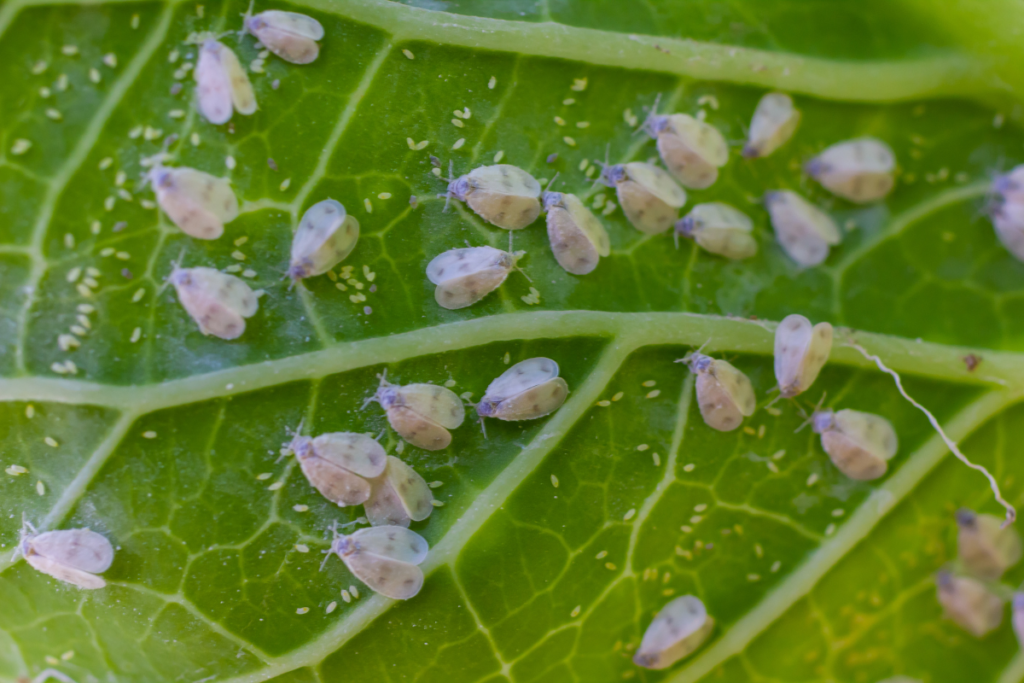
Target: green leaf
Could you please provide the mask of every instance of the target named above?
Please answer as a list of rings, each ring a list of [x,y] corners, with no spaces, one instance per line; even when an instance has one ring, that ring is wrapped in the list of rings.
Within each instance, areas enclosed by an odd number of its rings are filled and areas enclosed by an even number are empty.
[[[189,33],[238,30],[244,3],[6,1],[0,16],[0,460],[28,471],[0,478],[0,681],[25,680],[53,667],[78,681],[394,681],[507,683],[581,681],[874,681],[898,674],[932,682],[1020,681],[1024,667],[1009,621],[979,641],[941,617],[932,574],[956,556],[953,511],[960,505],[1001,514],[984,477],[956,461],[926,419],[851,342],[880,357],[973,460],[991,470],[1009,502],[1024,503],[1024,468],[1015,452],[1024,435],[1024,268],[999,245],[984,212],[990,174],[1022,159],[1019,6],[1007,0],[934,4],[910,0],[758,2],[472,1],[295,0],[326,27],[320,59],[305,67],[270,58],[253,79],[260,110],[211,127],[192,107]],[[499,157],[592,202],[618,200],[592,182],[600,161],[652,158],[655,147],[628,125],[660,96],[663,110],[697,112],[738,144],[759,97],[769,88],[793,93],[804,120],[794,139],[769,158],[748,163],[735,154],[712,189],[691,192],[691,201],[729,201],[753,216],[760,254],[738,264],[632,229],[617,208],[602,216],[613,251],[590,276],[568,276],[553,259],[542,224],[515,233],[524,271],[473,307],[451,312],[437,307],[423,269],[432,257],[465,243],[506,247],[507,236],[455,201],[447,213],[430,155],[461,173]],[[436,487],[440,508],[414,528],[431,544],[423,592],[401,604],[374,594],[333,557],[320,569],[333,524],[354,522],[363,510],[330,505],[279,451],[291,428],[375,433],[393,454],[401,443],[376,405],[361,408],[385,369],[391,381],[446,383],[476,399],[510,363],[536,356],[556,359],[572,392],[561,410],[536,422],[463,424],[446,451],[405,448],[402,457]],[[153,207],[141,165],[173,133],[172,162],[231,178],[243,213],[212,243],[186,238]],[[829,405],[880,413],[894,423],[901,446],[884,479],[857,484],[836,471],[799,414],[825,391]],[[179,256],[185,264],[234,269],[266,295],[237,342],[203,337],[163,281]],[[834,199],[801,175],[801,163],[828,144],[861,135],[888,140],[900,161],[899,183],[885,202],[860,208]],[[81,592],[12,558],[23,517],[42,529],[89,527],[112,539],[117,552],[103,590]],[[293,227],[306,208],[327,196],[341,201],[363,227],[348,279],[315,278],[293,289],[283,280]],[[771,359],[774,322],[795,311],[839,326],[831,360],[808,396],[764,410],[775,382]],[[758,198],[769,189],[798,189],[836,216],[845,237],[824,265],[801,272],[779,249]],[[701,344],[750,375],[761,407],[741,430],[720,434],[702,423],[689,373],[674,361]],[[718,624],[708,644],[666,672],[638,670],[630,659],[653,615],[673,596],[698,595]],[[246,66],[258,57],[253,38],[224,37]],[[77,325],[81,347],[63,352],[56,339]],[[1011,587],[1024,578],[1018,566],[1003,581]]]

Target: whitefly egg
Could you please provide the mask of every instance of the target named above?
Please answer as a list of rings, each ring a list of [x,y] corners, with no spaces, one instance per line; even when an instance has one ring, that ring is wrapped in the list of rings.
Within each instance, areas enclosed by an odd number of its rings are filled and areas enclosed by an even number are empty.
[[[551,359],[539,357],[525,360],[511,367],[491,383],[475,409],[481,418],[491,417],[505,421],[516,421],[536,419],[552,413],[564,403],[569,391],[566,381],[560,377],[558,364]]]
[[[645,632],[639,648],[633,658],[634,663],[645,668],[658,670],[665,669],[698,649],[707,639],[714,628],[715,620],[708,614],[702,601],[693,595],[685,595],[671,601],[657,614]]]
[[[387,456],[387,463],[384,472],[372,482],[372,492],[365,504],[366,515],[372,526],[390,525],[408,527],[411,521],[421,521],[428,518],[433,510],[433,496],[427,483],[414,469],[395,456]]]
[[[547,230],[553,254],[558,262],[567,272],[578,275],[583,275],[591,272],[597,267],[600,257],[608,256],[610,252],[610,241],[605,228],[592,212],[573,194],[557,192],[543,192],[543,204],[547,214]]]
[[[228,179],[216,177],[202,171],[186,167],[166,167],[157,161],[149,170],[147,176],[153,187],[159,205],[174,224],[186,234],[197,239],[211,240],[219,238],[224,233],[224,225],[238,217],[239,205]]]
[[[389,598],[403,600],[413,598],[422,588],[424,577],[422,570],[417,566],[425,560],[429,550],[427,542],[418,534],[406,528],[395,526],[378,526],[360,529],[349,535],[337,535],[332,543],[331,552],[337,555],[354,575],[372,590]]]
[[[287,274],[295,280],[319,275],[325,273],[344,260],[355,249],[360,233],[360,226],[355,217],[347,214],[344,206],[335,200],[327,199],[312,205],[304,214],[293,238],[290,266]]]
[[[712,125],[686,114],[659,115],[653,112],[645,121],[644,128],[656,141],[659,154],[666,167],[679,183],[688,188],[703,189],[711,186],[718,179],[718,169],[728,162],[728,146],[720,131]]]
[[[792,314],[782,320],[776,330],[774,344],[774,369],[782,397],[791,398],[807,390],[814,382],[828,358],[832,347],[833,329],[829,322],[821,322],[813,326],[807,318],[798,314]]]
[[[211,123],[218,125],[226,123],[230,120],[234,111],[244,115],[252,115],[257,109],[256,99],[251,83],[245,70],[232,50],[217,40],[210,39],[204,42],[199,51],[199,58],[193,74],[197,83],[196,94],[199,111]]]
[[[293,64],[307,64],[313,62],[318,56],[320,47],[318,41],[324,38],[324,27],[316,20],[306,15],[289,11],[269,10],[251,15],[251,5],[243,20],[243,30],[256,38],[263,45],[277,56]]]
[[[795,108],[791,97],[785,93],[773,92],[764,95],[759,101],[752,118],[747,140],[742,153],[745,158],[762,158],[768,156],[784,144],[793,136],[801,120],[801,112]]]
[[[296,434],[288,446],[295,455],[306,478],[324,497],[342,507],[362,504],[371,497],[371,480],[384,474],[388,456],[383,447],[375,440],[363,434],[347,432],[324,433],[314,438]]]
[[[848,409],[836,411],[830,410],[816,411],[812,417],[812,429],[821,436],[822,446],[835,466],[849,478],[862,481],[877,479],[885,474],[888,462],[898,450],[898,439],[894,429],[889,421],[879,415]]]
[[[856,203],[866,203],[879,200],[887,195],[894,187],[895,156],[891,148],[884,142],[875,138],[865,137],[833,144],[806,164],[805,171],[832,193]]]
[[[965,570],[972,575],[985,580],[998,580],[1008,568],[1020,561],[1022,554],[1021,538],[1013,526],[1009,525],[1004,528],[1003,519],[987,514],[979,514],[963,507],[955,513],[958,527],[958,556]]]
[[[380,386],[372,399],[378,402],[385,411],[390,424],[401,437],[413,445],[426,450],[439,450],[449,446],[452,438],[448,430],[458,428],[465,420],[465,407],[460,398],[447,388],[431,384],[419,383],[401,386],[387,382],[386,378],[382,376]]]
[[[54,578],[84,589],[101,589],[107,584],[99,575],[112,565],[114,551],[110,541],[103,535],[85,528],[81,529],[60,530],[37,533],[27,521],[22,531],[17,551],[31,567]]]
[[[756,400],[751,382],[745,374],[726,361],[695,352],[682,359],[696,376],[696,393],[701,414],[706,424],[714,429],[725,432],[733,430],[740,426],[744,417],[752,415],[756,407]]]
[[[204,335],[212,335],[227,340],[237,339],[244,331],[246,326],[245,319],[254,316],[258,309],[258,298],[255,292],[241,279],[214,269],[205,267],[185,268],[175,267],[168,280],[173,285],[184,308],[197,324]]]
[[[502,228],[512,230],[524,228],[534,222],[541,212],[540,196],[542,186],[526,171],[510,164],[497,164],[475,168],[469,173],[449,181],[447,197],[463,201],[485,221]]]
[[[784,251],[801,266],[808,267],[818,265],[828,257],[831,247],[841,242],[841,234],[835,222],[829,215],[812,204],[795,192],[784,190],[765,193],[764,201],[777,238]]]
[[[438,304],[447,309],[454,310],[472,305],[499,287],[516,267],[517,262],[526,252],[503,251],[489,246],[451,249],[435,257],[427,266],[426,273],[430,282],[436,285],[435,298]]]
[[[679,210],[686,204],[687,194],[666,171],[646,162],[628,162],[630,163],[606,166],[601,173],[600,182],[616,190],[618,200],[627,218],[635,228],[647,234],[659,234],[673,227],[678,217]]]
[[[977,638],[981,638],[999,626],[1003,616],[1003,600],[987,588],[983,582],[968,576],[959,576],[944,570],[936,575],[938,601],[943,608],[946,616],[963,629]]]
[[[749,216],[728,204],[717,202],[697,204],[690,212],[676,223],[674,234],[694,240],[703,250],[735,260],[749,258],[757,254],[758,248],[757,242],[753,235],[753,223]]]

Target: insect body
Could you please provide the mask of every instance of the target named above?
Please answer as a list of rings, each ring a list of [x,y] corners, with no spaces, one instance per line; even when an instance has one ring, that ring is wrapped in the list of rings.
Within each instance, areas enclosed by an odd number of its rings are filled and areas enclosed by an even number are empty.
[[[157,162],[146,174],[154,189],[158,204],[176,226],[189,236],[207,240],[218,239],[223,233],[225,224],[235,219],[239,212],[238,201],[227,179],[219,178],[198,170],[186,167],[166,167]]]
[[[794,107],[791,97],[783,93],[773,92],[763,96],[756,107],[748,134],[748,139],[742,153],[745,158],[760,158],[768,156],[791,138],[800,122],[802,113]]]
[[[615,188],[619,202],[627,218],[635,228],[647,234],[658,234],[672,227],[678,216],[678,211],[686,202],[687,194],[668,173],[658,167],[642,162],[631,162],[604,167],[600,178],[601,182],[609,187]]]
[[[326,199],[310,207],[303,216],[293,239],[290,266],[288,274],[295,280],[323,274],[345,259],[355,247],[359,236],[359,224],[355,217],[348,215],[343,205],[332,199]]]
[[[978,514],[968,509],[959,509],[955,515],[958,526],[958,556],[967,572],[979,578],[987,580],[998,580],[1009,567],[1015,565],[1022,557],[1022,548],[1020,536],[1012,526],[1002,527],[1003,520],[992,515]]]
[[[438,304],[447,309],[454,310],[472,305],[499,287],[516,267],[518,261],[525,253],[506,252],[488,246],[451,249],[437,256],[427,266],[426,273],[429,280],[436,285],[435,298]]]
[[[718,169],[728,162],[728,145],[718,129],[687,114],[658,115],[652,113],[643,126],[651,136],[656,139],[660,155],[668,170],[684,187],[698,189],[710,187],[718,178]]]
[[[898,450],[898,438],[890,422],[878,415],[847,409],[836,412],[831,410],[817,411],[812,417],[812,429],[821,435],[822,446],[835,466],[849,478],[862,481],[877,479],[885,474],[888,462]]]
[[[107,583],[98,575],[110,568],[113,560],[114,550],[108,539],[102,535],[87,529],[56,530],[38,534],[27,521],[17,551],[34,569],[83,589],[102,589]]]
[[[650,669],[665,669],[697,649],[708,637],[714,628],[714,619],[708,615],[704,603],[694,596],[684,595],[671,601],[659,612],[645,632],[638,650],[633,659],[635,664]]]
[[[379,526],[361,529],[350,535],[337,535],[332,543],[331,549],[345,564],[352,573],[374,591],[390,598],[404,600],[414,597],[422,587],[424,578],[422,570],[417,566],[427,557],[428,544],[421,536],[403,527],[391,526]]]
[[[207,267],[185,268],[175,267],[168,280],[173,285],[184,308],[195,321],[204,335],[213,335],[226,340],[237,339],[244,331],[246,326],[245,319],[254,315],[258,309],[258,297],[242,279]]]
[[[539,216],[541,209],[540,201],[541,187],[537,180],[524,170],[508,164],[477,167],[468,174],[449,180],[447,196],[466,202],[480,217],[496,226],[511,230],[520,229],[532,223]]]
[[[358,505],[367,501],[371,493],[371,480],[384,473],[387,457],[383,447],[376,441],[366,435],[348,432],[326,433],[312,438],[296,434],[288,448],[295,454],[303,472],[312,485],[325,497],[340,506]]]
[[[543,204],[547,214],[547,230],[553,253],[558,262],[567,272],[578,275],[586,274],[594,270],[598,264],[600,257],[608,256],[610,252],[610,244],[608,236],[603,226],[590,210],[573,194],[554,192],[543,192]]]
[[[941,571],[936,576],[938,601],[942,606],[947,616],[962,628],[979,639],[1000,625],[1003,614],[1003,602],[980,581],[966,576],[957,576],[947,571]]]
[[[254,15],[247,13],[243,20],[243,30],[254,36],[268,49],[279,57],[293,64],[307,64],[313,62],[318,56],[320,47],[317,42],[325,36],[323,26],[316,20],[306,15],[288,11],[268,10]]]
[[[841,233],[832,218],[799,195],[791,191],[774,191],[766,194],[764,200],[770,215],[772,224],[779,242],[788,255],[801,266],[808,267],[818,265],[826,259],[832,246],[841,242]]]
[[[894,185],[895,156],[889,145],[879,140],[867,137],[842,142],[831,146],[806,164],[806,172],[832,193],[856,203],[866,203],[881,199],[891,191]]]
[[[536,419],[552,413],[564,403],[568,393],[568,386],[565,380],[559,376],[559,366],[553,360],[538,357],[523,361],[511,367],[490,384],[476,409],[481,418],[492,417],[505,421],[515,421]]]
[[[412,384],[401,386],[389,383],[382,376],[380,386],[372,400],[378,401],[384,409],[390,424],[400,436],[413,445],[428,450],[441,450],[451,443],[450,429],[458,428],[465,419],[465,408],[459,397],[447,388],[431,384]]]
[[[807,390],[814,382],[827,360],[831,350],[833,332],[831,324],[824,322],[818,323],[812,327],[810,321],[802,315],[792,314],[783,319],[776,330],[774,348],[774,368],[782,397],[791,398]]]
[[[411,467],[394,456],[388,456],[385,470],[381,476],[373,482],[373,490],[365,505],[366,514],[372,526],[390,525],[408,527],[411,521],[421,521],[429,517],[433,509],[433,496],[425,480]]]
[[[753,236],[753,223],[748,216],[728,204],[717,202],[697,204],[683,219],[676,223],[675,233],[692,239],[706,251],[736,260],[752,257],[757,253],[758,247],[757,242]]]
[[[197,83],[196,92],[199,110],[207,120],[216,125],[227,123],[231,118],[234,110],[243,115],[250,115],[256,112],[257,105],[253,89],[245,70],[232,50],[216,40],[211,39],[204,42],[201,48],[197,65],[194,72],[194,77]]]
[[[756,404],[753,388],[746,375],[724,360],[717,360],[696,351],[682,359],[697,376],[696,389],[699,407],[704,421],[711,427],[720,431],[731,431],[739,427],[744,417],[753,414]]]

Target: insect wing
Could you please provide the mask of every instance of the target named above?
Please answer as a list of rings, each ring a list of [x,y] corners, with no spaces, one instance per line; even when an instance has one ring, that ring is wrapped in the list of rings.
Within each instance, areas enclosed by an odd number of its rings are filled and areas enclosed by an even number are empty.
[[[329,199],[316,203],[306,211],[301,220],[292,242],[290,272],[300,277],[316,276],[326,272],[345,259],[355,247],[359,236],[359,223],[354,217],[348,216],[343,205],[334,200]]]
[[[717,180],[719,167],[726,163],[728,156],[728,147],[720,132],[711,125],[684,114],[678,114],[667,117],[668,125],[657,137],[657,146],[662,159],[671,173],[683,186],[696,189],[703,189],[711,186]]]
[[[563,378],[557,377],[501,401],[498,405],[493,417],[507,421],[515,421],[536,419],[547,415],[558,409],[565,401],[569,390],[566,382]]]
[[[374,478],[380,475],[386,467],[387,457],[385,450],[376,440],[363,434],[348,432],[321,434],[313,440],[313,450],[316,456],[330,463],[334,466],[348,470],[362,477]]]
[[[321,24],[313,18],[293,12],[270,10],[251,17],[246,22],[247,30],[258,38],[261,43],[278,56],[292,64],[308,64],[315,60],[319,53],[319,46],[316,41],[321,40],[325,34]]]
[[[233,88],[230,75],[224,64],[224,52],[231,52],[222,44],[214,40],[209,40],[202,46],[194,74],[197,85],[196,92],[199,110],[208,121],[216,125],[224,124],[230,120],[233,112],[232,92]]]
[[[963,576],[954,576],[944,571],[937,576],[938,590],[938,600],[944,609],[947,616],[968,632],[979,639],[1000,625],[1003,614],[1003,604],[1001,599],[986,588],[984,584],[972,578]]]
[[[692,236],[698,245],[709,252],[737,260],[747,258],[756,254],[758,250],[757,240],[752,236],[753,226],[751,219],[745,214],[726,204],[716,202],[697,205],[688,215],[688,221],[692,226]]]
[[[447,447],[451,442],[451,435],[446,428],[424,417],[415,411],[405,406],[393,405],[387,408],[387,418],[392,427],[404,439],[415,446],[428,450],[440,450]]]
[[[70,529],[45,532],[31,538],[31,549],[33,553],[49,558],[66,567],[95,574],[105,572],[112,563],[114,555],[113,547],[106,537],[88,529]]]
[[[37,570],[61,581],[69,583],[84,589],[99,589],[105,587],[105,580],[100,577],[88,572],[66,566],[48,557],[40,555],[30,555],[25,558],[30,566]]]
[[[538,357],[522,361],[514,365],[493,381],[486,390],[483,400],[498,403],[506,399],[517,395],[557,377],[559,373],[559,365],[554,361],[548,358]]]
[[[667,172],[655,166],[642,162],[631,162],[624,165],[627,177],[640,185],[648,192],[667,205],[675,209],[679,209],[686,203],[687,197],[686,193]]]
[[[429,548],[425,539],[417,533],[401,527],[381,526],[361,529],[353,533],[350,537],[360,551],[384,558],[415,565],[419,565],[426,559]]]
[[[251,83],[245,70],[232,50],[222,45],[221,54],[221,62],[229,80],[230,86],[231,99],[235,110],[244,115],[252,115],[257,109],[257,104]]]
[[[388,485],[394,492],[394,498],[387,496],[387,505],[391,505],[393,500],[401,504],[402,512],[392,511],[387,514],[400,519],[406,517],[414,521],[421,521],[429,517],[433,510],[432,500],[433,496],[425,480],[411,467],[394,456],[388,456],[385,476]]]
[[[992,213],[992,220],[997,237],[1006,249],[1019,260],[1024,261],[1024,203],[1015,201],[1005,201],[994,209]]]
[[[841,237],[838,228],[830,216],[791,191],[770,192],[766,198],[766,202],[774,230],[781,245],[788,255],[801,266],[808,267],[818,265],[828,257],[830,246],[840,243]]]
[[[846,476],[857,481],[868,481],[876,479],[884,475],[887,470],[887,462],[875,453],[865,448],[855,439],[844,433],[837,430],[829,430],[821,434],[822,447],[829,456],[834,465]]]
[[[564,201],[566,209],[577,226],[594,246],[599,256],[605,257],[610,254],[610,241],[606,230],[597,217],[573,194],[564,194]]]
[[[746,375],[724,360],[714,360],[707,371],[698,372],[696,387],[699,407],[703,418],[708,425],[720,431],[731,431],[741,424],[743,417],[753,414],[756,402],[752,386]]]
[[[186,234],[199,239],[215,239],[223,235],[224,225],[238,216],[238,203],[228,181],[191,168],[169,168],[158,167],[151,173],[158,202],[170,219]]]
[[[788,95],[781,93],[769,93],[762,97],[756,108],[752,119],[747,142],[742,155],[747,158],[759,158],[768,156],[790,139],[800,123],[801,113],[793,105],[792,99]]]
[[[414,597],[421,590],[424,579],[422,570],[415,565],[386,558],[368,553],[357,552],[347,556],[343,555],[342,559],[351,572],[372,590],[389,598],[403,600]]]
[[[891,459],[898,450],[898,437],[890,422],[881,416],[854,410],[844,409],[835,413],[833,420],[836,429],[846,435],[860,447],[885,460]]]
[[[223,339],[234,339],[241,335],[245,328],[244,318],[252,316],[258,308],[258,301],[254,292],[240,279],[210,268],[179,269],[171,276],[180,300],[185,309],[197,323],[204,334],[212,334]]]
[[[499,287],[505,280],[510,272],[510,268],[500,267],[492,267],[460,277],[448,280],[437,286],[435,290],[435,299],[439,305],[449,310],[457,310],[474,304]]]
[[[324,497],[342,507],[363,504],[371,495],[371,483],[362,477],[323,458],[312,455],[311,457],[299,458],[299,464],[304,474],[308,480]]]
[[[467,175],[470,189],[465,198],[466,203],[479,215],[492,224],[510,230],[523,228],[531,223],[539,216],[541,209],[539,199],[541,191],[539,183],[528,172],[507,163],[476,168]]]
[[[977,514],[967,510],[957,512],[958,529],[958,555],[965,568],[973,575],[986,580],[998,580],[1007,569],[1021,560],[1022,550],[1020,537],[1012,526],[1002,528],[1002,520],[991,515]]]
[[[708,616],[703,603],[697,598],[691,595],[686,595],[671,601],[661,610],[645,631],[641,644],[634,658],[634,663],[649,669],[664,669],[696,650],[703,643],[714,628],[714,619]]]
[[[807,172],[832,193],[856,203],[864,203],[881,199],[892,190],[894,183],[895,156],[888,144],[873,138],[861,138],[835,144],[825,150],[807,165]]]
[[[789,398],[795,396],[809,388],[817,377],[828,358],[832,344],[832,326],[828,323],[820,323],[812,327],[810,321],[797,313],[784,318],[776,329],[774,355],[775,374],[783,397]]]
[[[459,427],[465,419],[465,408],[463,403],[457,395],[449,389],[431,384],[411,384],[396,388],[405,406],[427,419],[449,429],[453,429]]]
[[[496,268],[505,268],[505,264],[509,257],[507,253],[489,246],[451,249],[435,257],[428,265],[426,271],[427,277],[433,284],[438,285],[451,280],[475,273]]]
[[[474,191],[501,194],[539,199],[541,192],[541,187],[538,181],[527,172],[513,165],[507,164],[496,165],[479,167],[470,172],[467,176]]]

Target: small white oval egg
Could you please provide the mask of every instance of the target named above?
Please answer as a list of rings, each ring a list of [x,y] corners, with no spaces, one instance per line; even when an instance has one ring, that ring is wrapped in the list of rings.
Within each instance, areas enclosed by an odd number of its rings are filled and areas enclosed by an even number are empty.
[[[503,251],[488,246],[451,249],[437,256],[427,266],[426,273],[429,280],[436,285],[435,299],[439,305],[450,310],[455,310],[472,305],[500,286],[516,266],[516,262],[522,255]]]
[[[616,189],[617,197],[627,218],[635,228],[646,234],[659,234],[671,228],[677,220],[679,209],[686,204],[687,194],[665,170],[644,162],[631,162],[606,167],[602,172],[600,179],[603,184]]]
[[[360,529],[352,534],[336,536],[331,547],[332,552],[337,555],[354,575],[375,592],[393,599],[405,600],[414,597],[422,587],[424,578],[422,570],[418,566],[426,558],[429,549],[426,541],[418,534],[406,528],[395,526],[378,526]]]
[[[413,445],[426,450],[441,450],[451,443],[451,435],[448,430],[459,427],[465,419],[465,407],[460,398],[447,388],[431,384],[411,384],[402,386],[389,383],[383,378],[374,398],[384,409],[390,424],[401,437]]]
[[[578,275],[583,275],[591,272],[597,267],[600,257],[610,254],[610,241],[604,227],[589,209],[573,194],[557,192],[544,192],[543,202],[547,215],[546,221],[548,234],[553,254],[558,262],[567,272]]]
[[[832,193],[855,203],[866,203],[882,199],[891,191],[894,185],[895,155],[887,144],[874,138],[865,137],[834,144],[806,164],[806,172]]]
[[[197,324],[204,335],[213,335],[226,340],[237,339],[244,331],[246,326],[245,319],[254,315],[258,309],[258,297],[243,280],[211,268],[200,267],[192,268],[176,268],[168,278],[176,290],[180,301],[185,309]]]
[[[639,648],[633,658],[635,664],[645,668],[658,670],[665,669],[693,652],[705,642],[713,630],[715,622],[708,614],[702,601],[692,595],[685,595],[671,601],[658,613],[645,632]]]
[[[304,214],[293,238],[290,266],[287,274],[295,280],[323,274],[344,260],[355,249],[359,236],[360,226],[355,217],[348,215],[343,205],[332,199],[326,199],[311,206]]]
[[[469,173],[449,182],[448,195],[465,202],[476,213],[489,223],[508,230],[521,229],[532,223],[539,216],[541,209],[540,201],[541,187],[537,180],[527,172],[513,165],[498,164],[479,167]]]
[[[798,314],[792,314],[782,320],[776,330],[774,344],[774,368],[782,397],[791,398],[807,390],[813,383],[828,359],[832,346],[833,330],[830,323],[822,322],[812,326],[807,318]]]
[[[307,64],[312,62],[318,57],[319,51],[318,41],[324,37],[324,29],[318,21],[306,15],[287,11],[269,10],[253,15],[247,14],[243,20],[244,30],[252,35],[269,50],[279,57],[293,64]]]
[[[852,480],[866,481],[876,479],[884,475],[887,470],[887,463],[898,451],[898,438],[890,422],[881,416],[848,409],[837,411],[828,410],[815,412],[812,418],[812,425],[815,432],[820,434],[823,448],[837,468]]]
[[[645,126],[650,135],[656,139],[659,153],[668,170],[682,186],[694,189],[704,189],[714,184],[718,177],[718,169],[728,162],[728,146],[720,131],[712,125],[686,114],[658,115],[649,116]]]
[[[747,141],[742,153],[745,158],[760,158],[767,157],[790,139],[799,125],[802,113],[794,107],[791,97],[785,93],[772,92],[764,95],[759,102],[752,118]]]
[[[838,227],[830,216],[793,191],[774,191],[766,194],[764,201],[779,243],[787,254],[802,267],[809,267],[817,265],[827,259],[831,246],[841,243],[841,234]]]
[[[956,515],[958,530],[958,557],[968,573],[985,580],[998,580],[1008,568],[1020,561],[1022,554],[1021,538],[1012,525],[1003,528],[1004,519],[986,514],[978,514],[968,509],[961,508]]]
[[[289,445],[290,450],[294,453],[306,478],[324,497],[342,507],[361,504],[367,501],[371,493],[371,480],[384,473],[387,457],[383,447],[375,440],[363,434],[347,432],[321,434],[314,438],[296,435]]]
[[[84,589],[99,589],[106,585],[105,581],[97,575],[107,570],[113,562],[114,550],[108,539],[99,533],[86,529],[70,529],[44,532],[40,534],[28,533],[24,530],[17,550],[33,568],[54,578]]]
[[[990,591],[982,582],[967,576],[957,576],[947,571],[940,571],[936,576],[938,602],[943,607],[946,617],[977,638],[981,638],[999,626],[1003,616],[1003,600]]]
[[[433,497],[430,489],[425,480],[411,467],[396,457],[387,455],[387,464],[383,474],[374,481],[372,492],[365,504],[366,515],[372,526],[392,525],[408,527],[411,521],[421,521],[429,517],[433,509]]]
[[[564,379],[558,376],[560,367],[553,360],[539,357],[526,360],[512,366],[490,384],[476,409],[480,418],[491,417],[505,421],[516,421],[537,419],[555,411],[563,404],[568,394],[568,386]]]
[[[247,116],[256,112],[257,104],[251,83],[245,70],[232,50],[218,41],[210,39],[206,41],[199,50],[199,58],[193,74],[197,83],[196,94],[199,110],[209,122],[218,125],[226,123],[231,119],[233,111]]]
[[[219,178],[198,170],[186,167],[166,167],[158,163],[148,171],[148,178],[154,189],[158,204],[175,225],[186,234],[197,239],[211,240],[219,238],[223,233],[225,224],[237,218],[239,211],[238,201],[227,178]]]
[[[752,415],[756,407],[756,400],[751,382],[747,376],[725,360],[715,359],[700,353],[693,353],[683,359],[693,373],[697,375],[696,393],[701,414],[706,424],[719,431],[728,432],[739,427],[744,417]]]
[[[745,259],[756,255],[758,248],[757,242],[753,235],[753,224],[751,218],[730,205],[719,202],[697,204],[686,216],[676,223],[675,230],[676,234],[692,239],[702,248],[709,252],[735,260]]]

